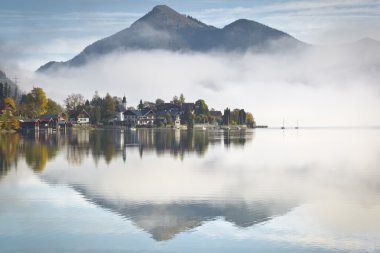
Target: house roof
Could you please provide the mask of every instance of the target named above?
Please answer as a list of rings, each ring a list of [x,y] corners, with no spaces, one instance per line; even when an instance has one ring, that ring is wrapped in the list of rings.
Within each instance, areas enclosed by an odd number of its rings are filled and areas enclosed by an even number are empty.
[[[83,109],[82,111],[76,112],[70,115],[69,117],[72,118],[77,118],[78,116],[83,115],[83,114],[89,118],[90,118],[90,117],[89,113],[85,110]]]
[[[26,120],[22,120],[21,123],[33,123],[40,122],[40,120],[38,119],[24,119]]]
[[[47,118],[45,119],[41,119],[38,121],[43,122],[49,122],[53,121],[53,118]]]
[[[158,111],[167,110],[175,108],[180,109],[181,107],[181,106],[171,103],[162,103],[164,104],[160,104],[156,106]]]
[[[124,115],[134,115],[138,117],[146,116],[147,114],[152,113],[153,113],[153,111],[149,109],[145,109],[141,110],[126,110],[124,113]]]
[[[178,115],[179,115],[183,113],[183,111],[179,109],[175,108],[176,109],[166,110],[162,110],[157,112],[157,115],[162,117],[166,117],[166,114],[169,113],[172,118],[175,118],[177,114]]]
[[[222,117],[223,115],[221,111],[209,111],[209,115],[215,117]]]
[[[181,107],[182,107],[183,110],[186,110],[188,108],[191,110],[193,110],[195,106],[195,103],[183,103]]]

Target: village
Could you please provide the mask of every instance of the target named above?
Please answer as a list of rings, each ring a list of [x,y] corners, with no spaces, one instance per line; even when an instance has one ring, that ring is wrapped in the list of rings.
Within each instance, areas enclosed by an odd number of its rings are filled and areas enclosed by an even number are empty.
[[[147,128],[206,129],[210,128],[223,129],[232,129],[253,128],[256,126],[255,121],[251,113],[247,112],[243,109],[237,109],[231,110],[227,108],[222,111],[213,109],[209,109],[206,103],[202,98],[194,102],[186,102],[183,93],[179,97],[175,96],[169,103],[161,99],[156,99],[155,102],[143,101],[141,99],[137,107],[128,106],[126,96],[120,98],[116,97],[112,97],[108,94],[102,98],[96,92],[92,100],[85,100],[81,94],[71,94],[65,100],[65,108],[61,107],[59,104],[48,98],[41,88],[35,88],[29,93],[22,96],[16,104],[17,99],[10,97],[3,97],[0,102],[0,126],[3,131],[7,130],[20,131],[53,130],[66,129],[67,127],[80,128],[124,128],[134,130],[138,128]]]

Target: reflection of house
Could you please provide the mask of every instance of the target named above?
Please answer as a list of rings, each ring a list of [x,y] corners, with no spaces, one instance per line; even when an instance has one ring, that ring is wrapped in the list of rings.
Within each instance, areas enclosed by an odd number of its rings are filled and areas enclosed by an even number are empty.
[[[70,115],[69,119],[69,123],[70,122],[74,124],[81,124],[81,125],[85,124],[89,124],[90,122],[90,117],[89,113],[85,110],[83,108],[83,110]]]
[[[128,110],[123,113],[124,115],[124,121],[130,126],[153,126],[154,124],[155,119],[155,115],[153,111],[149,109],[145,109],[141,110]]]

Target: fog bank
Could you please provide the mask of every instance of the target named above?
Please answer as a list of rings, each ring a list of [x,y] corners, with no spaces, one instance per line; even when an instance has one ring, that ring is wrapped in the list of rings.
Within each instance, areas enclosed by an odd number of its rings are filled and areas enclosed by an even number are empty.
[[[363,40],[354,44],[332,47],[314,47],[299,53],[280,54],[234,53],[190,53],[159,51],[116,52],[100,59],[94,59],[84,67],[63,69],[50,75],[33,74],[27,79],[29,83],[43,87],[49,96],[61,102],[69,93],[81,93],[90,100],[96,90],[103,96],[108,92],[112,95],[127,96],[128,106],[136,106],[139,100],[150,101],[161,98],[168,102],[175,95],[184,94],[187,101],[194,101],[199,98],[204,98],[211,108],[222,110],[226,107],[243,108],[253,113],[259,124],[281,125],[283,117],[286,125],[294,125],[298,119],[301,126],[337,126],[380,125],[380,117],[376,111],[380,104],[380,91],[379,87],[380,73],[380,43],[369,40]]]

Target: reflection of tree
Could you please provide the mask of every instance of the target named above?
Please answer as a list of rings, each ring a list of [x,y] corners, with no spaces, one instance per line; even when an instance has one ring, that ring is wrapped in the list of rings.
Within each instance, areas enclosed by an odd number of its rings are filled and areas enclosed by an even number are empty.
[[[24,137],[19,149],[20,154],[24,154],[26,162],[34,171],[38,172],[42,172],[46,166],[48,160],[54,158],[58,154],[60,147],[58,143],[57,135],[45,134],[39,134],[32,136],[22,136]]]
[[[20,140],[20,136],[17,134],[1,134],[0,137],[0,176],[4,175],[11,169],[13,165],[17,165],[17,150],[18,144]]]
[[[24,134],[21,139],[20,135],[16,134],[12,135],[0,135],[0,166],[1,174],[5,174],[14,163],[15,165],[20,156],[24,155],[26,162],[31,168],[37,172],[42,172],[46,165],[48,160],[54,158],[62,148],[66,149],[65,155],[70,164],[80,164],[91,154],[96,164],[102,157],[108,165],[117,156],[122,155],[126,160],[126,152],[131,148],[137,148],[141,157],[149,151],[155,151],[157,155],[169,154],[175,157],[184,158],[186,154],[193,152],[199,155],[204,155],[210,144],[215,145],[221,145],[223,139],[226,146],[232,145],[244,145],[246,141],[252,139],[252,136],[244,132],[230,133],[213,133],[206,131],[183,131],[171,129],[140,129],[136,131],[88,131],[84,130],[52,133],[38,132],[33,132],[29,134]]]
[[[26,162],[34,171],[38,172],[42,172],[46,165],[48,158],[48,150],[46,146],[47,145],[39,144],[32,144],[30,143],[26,146],[29,146],[24,150],[26,151],[25,156]]]

